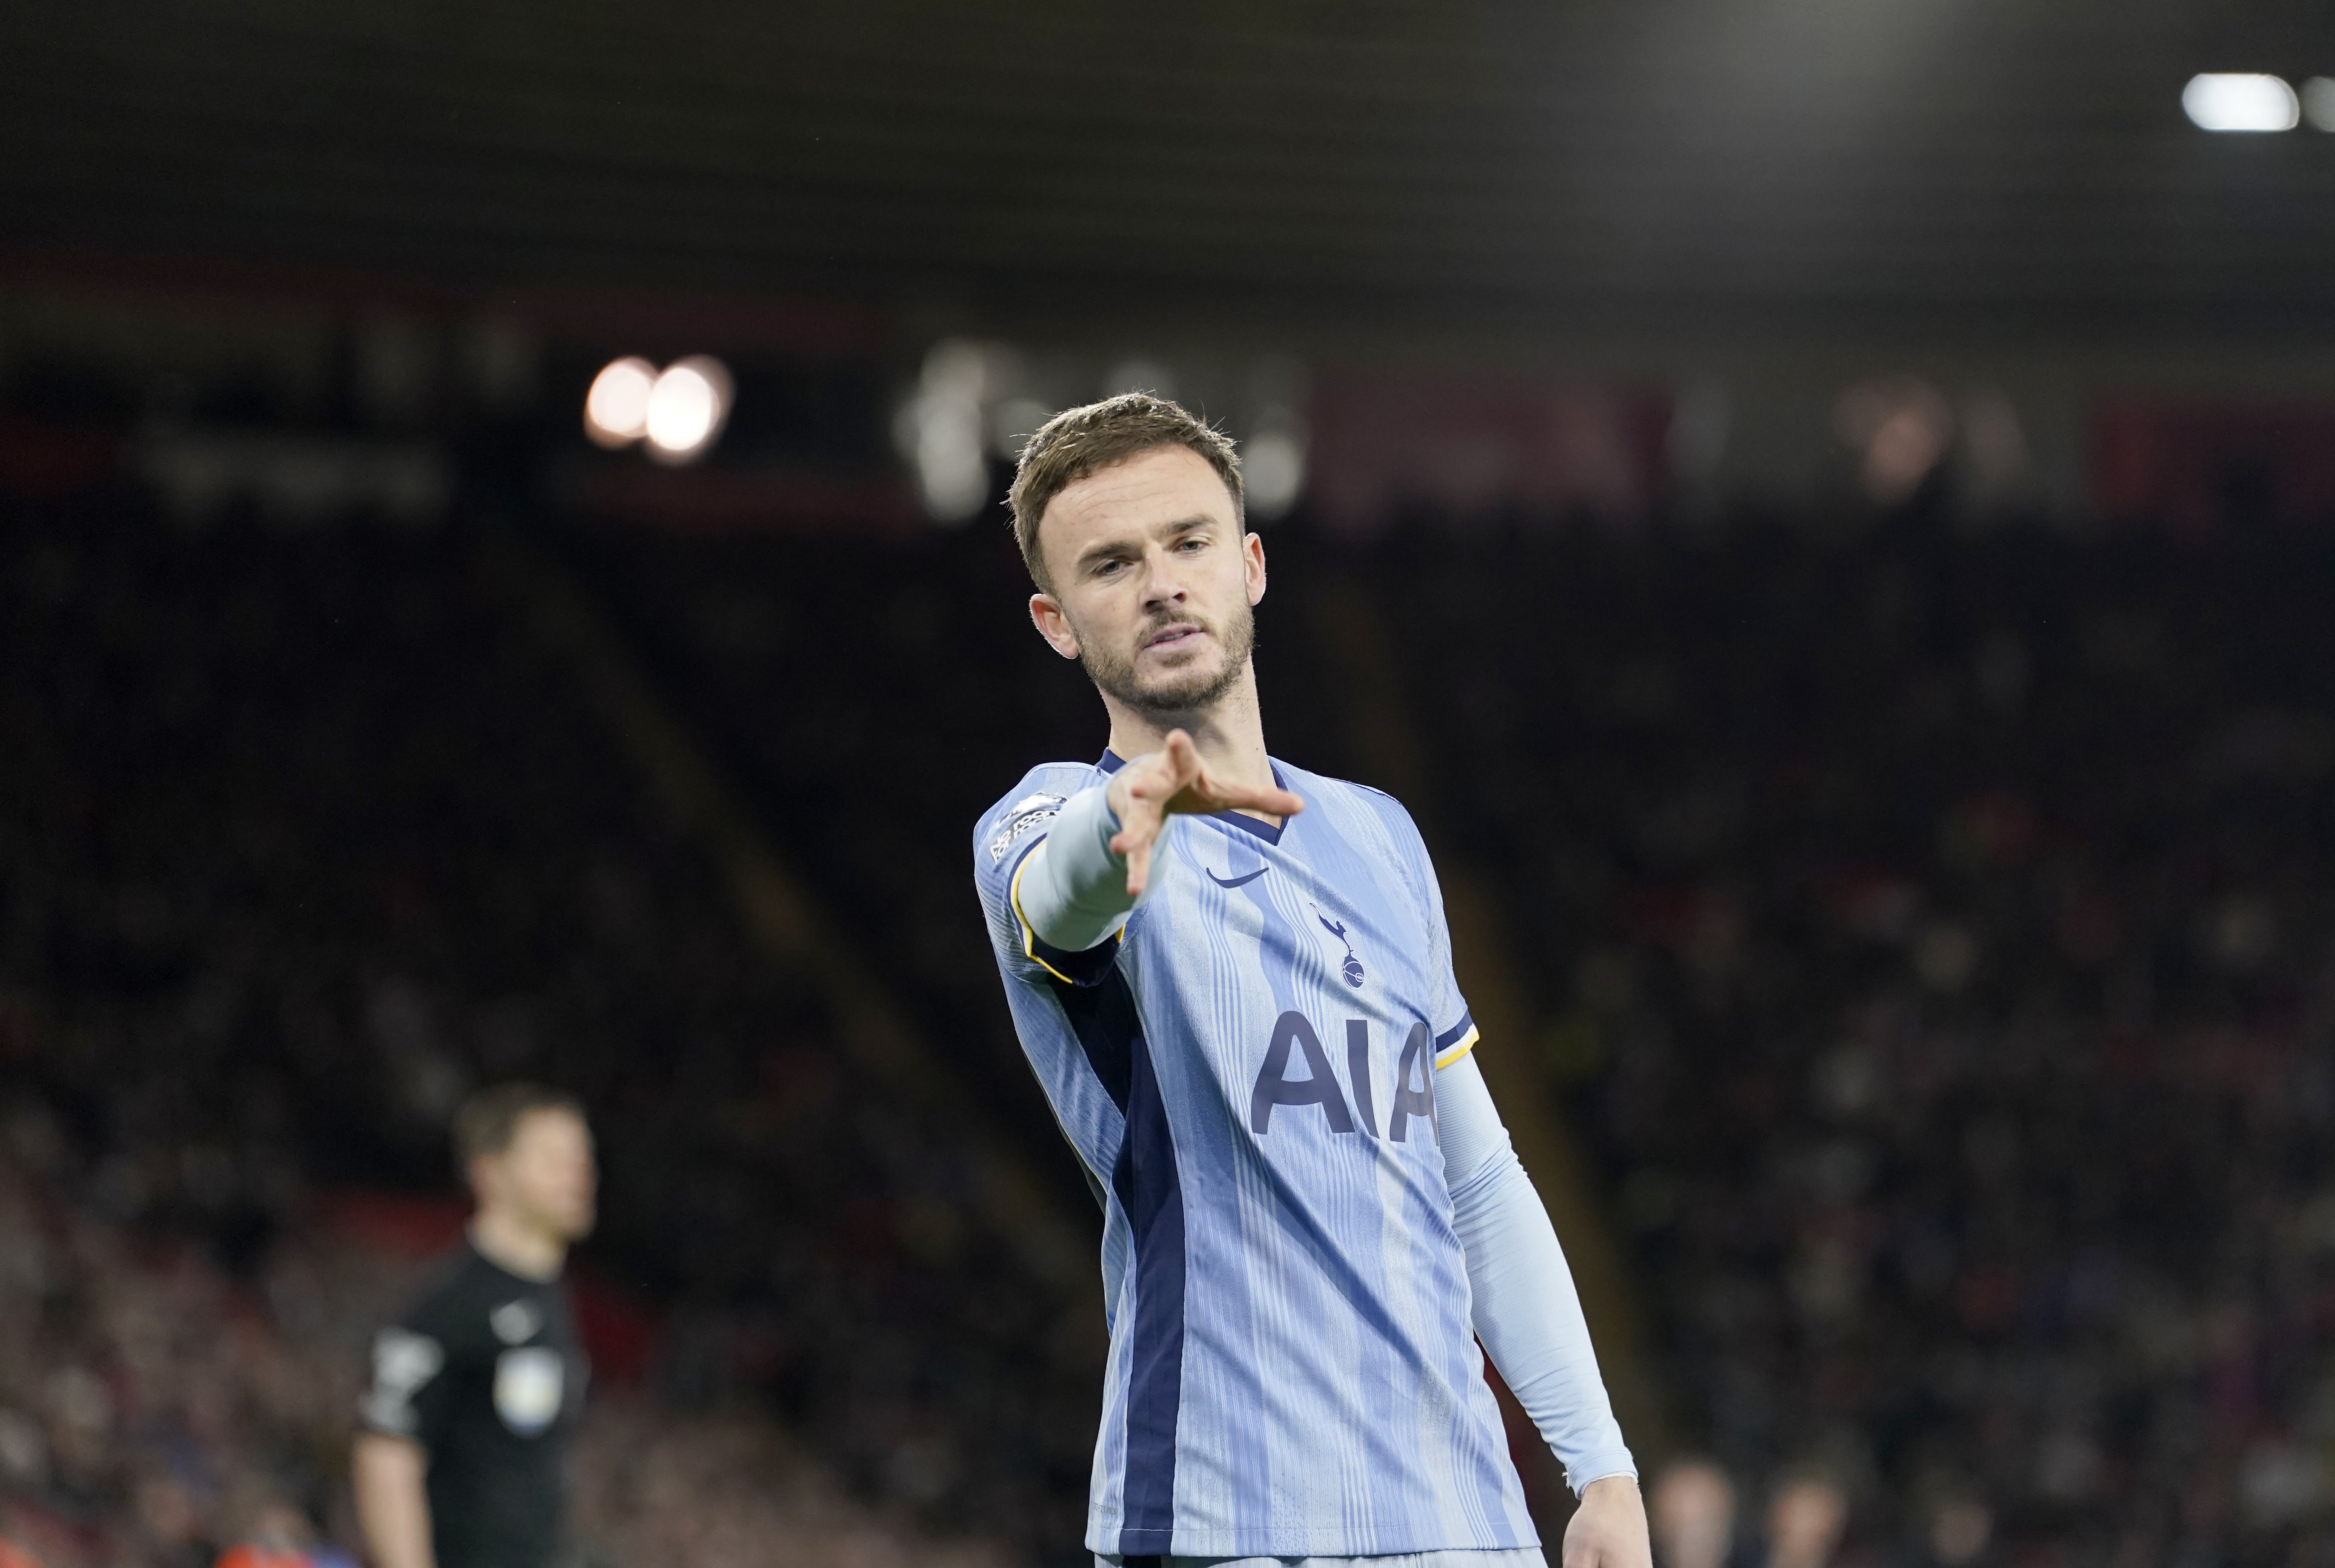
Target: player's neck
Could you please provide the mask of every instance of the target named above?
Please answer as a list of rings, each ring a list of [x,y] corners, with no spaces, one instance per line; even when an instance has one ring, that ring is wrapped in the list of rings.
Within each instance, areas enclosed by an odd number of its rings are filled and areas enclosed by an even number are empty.
[[[1177,713],[1150,712],[1134,709],[1105,693],[1103,699],[1110,721],[1109,750],[1124,760],[1161,750],[1170,731],[1181,728],[1190,736],[1202,759],[1217,771],[1240,783],[1270,786],[1275,783],[1264,737],[1253,666],[1244,671],[1244,678],[1214,704],[1206,709]]]
[[[489,1262],[519,1277],[538,1281],[555,1280],[563,1269],[567,1246],[557,1236],[509,1214],[482,1205],[474,1215],[468,1229],[472,1246]]]

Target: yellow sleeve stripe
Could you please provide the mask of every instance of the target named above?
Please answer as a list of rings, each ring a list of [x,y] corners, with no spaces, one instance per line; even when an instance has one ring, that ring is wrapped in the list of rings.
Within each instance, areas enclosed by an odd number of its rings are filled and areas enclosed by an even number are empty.
[[[1468,1055],[1477,1045],[1480,1037],[1480,1030],[1471,1025],[1462,1039],[1435,1059],[1434,1066],[1439,1070],[1448,1067]]]
[[[1047,847],[1042,840],[1017,865],[1009,886],[1009,902],[1022,934],[1022,944],[1025,956],[1065,984],[1075,985],[1079,982],[1053,966],[1039,953],[1037,938],[1020,905],[1019,892],[1022,876],[1031,864]],[[1113,940],[1124,941],[1125,931],[1123,925],[1113,936]]]

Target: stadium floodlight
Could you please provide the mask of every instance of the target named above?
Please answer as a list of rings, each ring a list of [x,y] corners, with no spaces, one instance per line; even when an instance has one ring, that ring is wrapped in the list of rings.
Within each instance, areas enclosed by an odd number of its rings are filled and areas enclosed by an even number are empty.
[[[1255,431],[1244,445],[1243,466],[1248,511],[1261,520],[1274,520],[1285,515],[1302,494],[1306,478],[1306,445],[1303,431],[1292,425],[1279,425]]]
[[[2323,131],[2335,132],[2335,78],[2319,76],[2311,79],[2303,84],[2300,93],[2303,115],[2313,127]]]
[[[603,448],[619,448],[640,439],[646,432],[651,395],[657,377],[654,367],[644,359],[629,356],[614,361],[599,371],[587,393],[585,408],[585,431],[589,439]]]
[[[644,428],[651,455],[662,462],[677,463],[692,460],[707,450],[718,434],[729,411],[732,383],[725,366],[710,356],[697,355],[675,362],[657,376],[647,401]]]
[[[936,522],[954,527],[970,521],[987,505],[992,489],[986,452],[984,407],[998,389],[1009,355],[998,345],[953,339],[935,343],[925,355],[916,392],[902,406],[896,425],[896,440],[915,470],[917,488],[928,515]],[[1023,436],[1037,427],[1029,423]],[[1016,414],[1012,422],[1025,422]]]
[[[2184,90],[2182,100],[2185,111],[2195,125],[2210,131],[2238,132],[2272,132],[2291,131],[2301,121],[2301,104],[2293,87],[2278,76],[2255,73],[2202,73],[2192,78]]]
[[[1241,449],[1248,514],[1262,521],[1273,521],[1287,514],[1303,494],[1308,476],[1308,426],[1303,411],[1307,397],[1308,374],[1303,362],[1284,354],[1268,354],[1249,367],[1245,390],[1252,407],[1249,429]]]

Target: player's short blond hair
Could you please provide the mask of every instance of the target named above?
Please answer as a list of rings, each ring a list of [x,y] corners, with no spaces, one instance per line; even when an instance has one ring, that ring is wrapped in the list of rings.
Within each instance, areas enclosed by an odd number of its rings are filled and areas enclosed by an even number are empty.
[[[1051,500],[1065,488],[1097,471],[1158,448],[1181,446],[1208,460],[1226,485],[1233,501],[1236,519],[1245,519],[1245,490],[1236,447],[1231,438],[1169,400],[1138,391],[1059,412],[1040,428],[1022,450],[1009,496],[1012,526],[1027,569],[1041,590],[1051,590],[1038,542],[1039,525]]]

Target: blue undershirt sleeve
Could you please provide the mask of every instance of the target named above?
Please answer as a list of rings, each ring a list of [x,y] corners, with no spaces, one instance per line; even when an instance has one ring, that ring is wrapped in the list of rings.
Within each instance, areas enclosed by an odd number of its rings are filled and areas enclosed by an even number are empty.
[[[1576,1495],[1597,1478],[1637,1473],[1603,1383],[1577,1292],[1553,1224],[1514,1151],[1472,1054],[1439,1071],[1434,1083],[1438,1133],[1473,1298],[1473,1326],[1497,1370],[1565,1469],[1568,1483]]]

